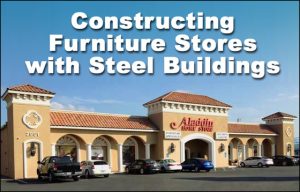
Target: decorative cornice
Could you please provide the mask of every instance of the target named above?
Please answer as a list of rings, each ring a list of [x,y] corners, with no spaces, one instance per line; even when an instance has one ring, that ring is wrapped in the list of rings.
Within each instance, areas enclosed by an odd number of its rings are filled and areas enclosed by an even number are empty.
[[[118,131],[135,132],[159,132],[159,130],[154,130],[138,129],[129,129],[123,128],[125,129],[117,128],[105,128],[89,127],[80,127],[64,126],[50,126],[50,128],[55,129],[63,129],[80,130],[91,130],[100,131],[98,130],[105,131]]]
[[[151,104],[147,105],[148,109],[148,115],[164,112],[183,113],[191,114],[204,115],[227,116],[228,116],[228,110],[231,108],[227,107],[215,106],[206,105],[194,104],[186,103],[182,103],[166,101],[160,101],[162,102],[158,102]]]

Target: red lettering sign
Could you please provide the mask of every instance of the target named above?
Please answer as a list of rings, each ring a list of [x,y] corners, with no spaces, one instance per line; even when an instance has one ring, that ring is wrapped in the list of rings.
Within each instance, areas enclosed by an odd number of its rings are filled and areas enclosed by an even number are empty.
[[[200,119],[202,118],[194,119],[193,119],[189,117],[184,117],[181,121],[179,125],[177,126],[178,125],[174,122],[171,122],[170,125],[171,128],[174,129],[181,129],[181,131],[197,131],[208,132],[212,132],[213,126],[213,122],[206,118]]]

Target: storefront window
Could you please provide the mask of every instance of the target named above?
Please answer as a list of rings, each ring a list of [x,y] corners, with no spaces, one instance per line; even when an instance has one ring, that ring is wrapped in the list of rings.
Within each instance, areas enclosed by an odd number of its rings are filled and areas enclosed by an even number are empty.
[[[126,165],[133,162],[135,159],[135,147],[133,146],[123,146],[123,164]]]
[[[91,159],[94,160],[100,160],[107,161],[107,147],[105,146],[92,146],[92,155]]]

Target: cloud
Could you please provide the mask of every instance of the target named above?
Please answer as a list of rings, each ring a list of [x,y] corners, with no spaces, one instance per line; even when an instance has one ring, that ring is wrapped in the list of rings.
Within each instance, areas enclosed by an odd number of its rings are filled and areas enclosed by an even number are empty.
[[[177,89],[179,90],[175,90],[175,92],[187,93],[191,93],[191,91],[187,90]]]
[[[89,107],[81,105],[64,104],[63,104],[59,102],[51,102],[51,108],[54,109],[69,110],[84,111],[94,111],[96,110],[92,107]]]
[[[269,100],[269,102],[277,102],[286,101],[290,101],[299,100],[299,93],[293,94],[284,93],[281,93],[277,94],[277,96],[273,97],[272,96]]]

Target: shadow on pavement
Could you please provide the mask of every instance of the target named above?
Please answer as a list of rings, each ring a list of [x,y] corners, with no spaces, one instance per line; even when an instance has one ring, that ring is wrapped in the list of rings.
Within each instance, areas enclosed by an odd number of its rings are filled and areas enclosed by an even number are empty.
[[[248,182],[247,181],[251,182],[255,181],[262,182],[267,181],[271,182],[278,181],[299,181],[299,177],[177,177],[179,178],[174,178],[172,179],[190,180],[207,181],[244,181]]]

